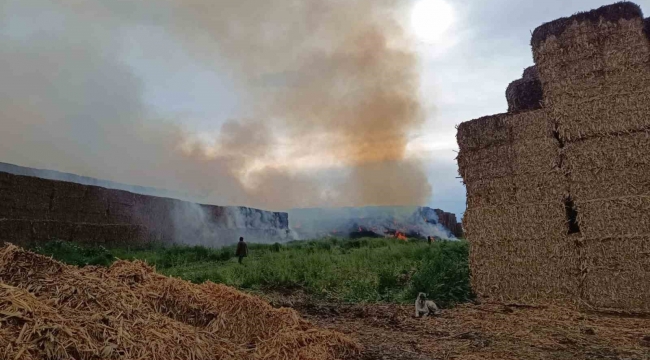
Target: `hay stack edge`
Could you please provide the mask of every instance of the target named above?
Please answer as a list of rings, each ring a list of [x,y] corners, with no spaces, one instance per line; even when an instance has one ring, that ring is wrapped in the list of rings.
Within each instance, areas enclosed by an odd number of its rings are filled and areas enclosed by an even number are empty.
[[[460,173],[467,188],[467,211],[463,220],[467,238],[471,244],[470,261],[473,289],[482,296],[500,301],[515,301],[527,303],[555,303],[582,308],[647,313],[650,309],[650,44],[647,31],[648,26],[638,5],[628,2],[622,2],[544,24],[533,32],[531,44],[535,67],[526,69],[523,78],[512,83],[506,92],[509,108],[508,113],[484,117],[459,124],[457,136],[460,151],[457,159]]]
[[[275,309],[262,300],[229,287],[208,282],[199,285],[155,273],[154,269],[142,262],[118,261],[109,268],[86,267],[80,268],[69,266],[10,244],[0,247],[0,359],[194,359],[344,359],[359,355],[360,347],[354,341],[339,333],[319,329],[302,319],[292,309]]]

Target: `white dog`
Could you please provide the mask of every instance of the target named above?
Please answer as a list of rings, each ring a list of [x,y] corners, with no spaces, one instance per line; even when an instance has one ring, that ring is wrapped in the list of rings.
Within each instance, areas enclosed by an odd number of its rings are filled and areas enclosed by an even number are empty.
[[[430,314],[434,315],[438,315],[440,312],[440,310],[434,302],[430,300],[426,300],[426,294],[420,292],[415,302],[415,317],[425,317]]]

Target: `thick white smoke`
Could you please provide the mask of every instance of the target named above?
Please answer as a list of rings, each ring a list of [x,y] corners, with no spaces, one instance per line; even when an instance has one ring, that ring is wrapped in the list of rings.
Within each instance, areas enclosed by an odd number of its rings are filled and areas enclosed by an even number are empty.
[[[409,134],[422,124],[424,115],[419,102],[417,60],[400,25],[406,0],[299,1],[277,0],[261,2],[254,0],[145,0],[136,2],[88,0],[0,0],[0,161],[31,167],[55,170],[119,182],[192,194],[202,202],[260,207],[274,210],[311,206],[422,205],[432,193],[419,162],[404,159]],[[145,96],[150,90],[143,74],[154,76],[162,85],[172,67],[155,70],[153,64],[169,64],[165,58],[180,52],[205,72],[218,73],[229,81],[214,88],[231,89],[237,104],[236,118],[222,119],[217,111],[211,131],[197,133],[182,116],[171,117]]]

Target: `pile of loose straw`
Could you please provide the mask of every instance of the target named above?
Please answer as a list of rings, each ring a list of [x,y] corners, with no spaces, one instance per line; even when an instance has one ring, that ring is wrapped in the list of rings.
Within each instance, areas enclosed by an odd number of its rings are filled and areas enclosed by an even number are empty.
[[[152,268],[141,262],[118,262],[108,269],[96,268],[79,269],[27,251],[12,245],[0,247],[0,352],[1,359],[270,359],[345,359],[359,354],[360,348],[355,342],[341,334],[316,328],[299,317],[293,310],[273,308],[262,300],[225,286],[209,283],[198,285],[156,274]]]

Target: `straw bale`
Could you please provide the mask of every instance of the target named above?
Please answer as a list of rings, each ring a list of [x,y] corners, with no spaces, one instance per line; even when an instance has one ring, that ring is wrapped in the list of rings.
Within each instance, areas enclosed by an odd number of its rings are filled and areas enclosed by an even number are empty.
[[[467,194],[467,204],[468,208],[490,207],[505,205],[553,203],[560,203],[566,198],[568,191],[568,184],[564,175],[558,171],[544,173],[509,176],[497,178],[473,181],[466,184]]]
[[[603,11],[620,10],[615,8],[620,4],[615,4],[586,13],[591,19],[579,19],[580,16],[569,18],[561,19],[542,25],[535,30],[532,37],[533,52],[540,77],[544,81],[548,81],[545,77],[545,69],[555,66],[564,71],[568,70],[569,76],[579,67],[564,68],[557,65],[567,65],[594,57],[590,62],[601,66],[607,63],[603,60],[615,55],[616,50],[624,50],[622,54],[628,65],[645,61],[639,55],[643,50],[645,36],[644,29],[644,22],[636,5],[632,4],[635,10],[623,9],[627,13],[623,16],[611,15],[604,18],[600,17]],[[550,27],[561,28],[559,32],[548,31]],[[585,70],[592,70],[602,69],[600,66]],[[619,63],[609,68],[615,68],[623,65]],[[603,50],[600,54],[597,50]]]
[[[0,172],[0,190],[11,187],[16,183],[16,176],[12,174],[5,172]]]
[[[567,198],[569,187],[565,175],[559,171],[552,171],[543,173],[520,175],[514,177],[513,179],[515,186],[515,199],[517,204],[560,204]]]
[[[578,221],[582,235],[588,238],[611,237],[625,235],[640,235],[650,233],[650,196],[630,196],[626,197],[610,198],[584,201],[576,200],[575,202],[578,213]]]
[[[505,119],[506,127],[510,130],[511,140],[514,142],[549,138],[553,138],[553,127],[548,110],[544,109],[532,111],[509,115]]]
[[[618,3],[601,7],[592,11],[581,12],[569,17],[560,18],[550,22],[545,23],[535,29],[532,35],[531,44],[534,48],[539,46],[545,41],[552,36],[556,38],[562,36],[565,31],[576,23],[583,23],[588,22],[592,24],[597,24],[603,21],[610,22],[615,22],[621,19],[629,19],[642,18],[643,15],[640,7],[632,2],[618,2]]]
[[[0,219],[5,218],[12,218],[13,211],[13,207],[12,204],[4,202],[0,197]]]
[[[32,231],[30,241],[35,242],[55,239],[64,240],[71,240],[74,228],[74,224],[69,222],[50,221],[40,220],[31,221]]]
[[[506,144],[488,147],[479,150],[461,151],[457,158],[460,174],[466,183],[479,180],[501,177],[512,175],[512,163],[513,151],[512,147]]]
[[[618,237],[591,239],[585,239],[583,245],[583,251],[584,255],[583,264],[585,274],[583,299],[592,306],[600,308],[609,308],[624,309],[628,311],[650,311],[650,259],[650,237],[646,236]]]
[[[471,241],[487,241],[497,239],[537,239],[562,237],[567,233],[568,229],[564,204],[558,203],[556,204],[534,204],[478,208],[468,208],[463,219],[463,225],[467,238]]]
[[[25,243],[29,242],[32,237],[32,229],[31,222],[28,220],[0,219],[0,242],[5,241]]]
[[[53,185],[54,189],[54,198],[83,198],[87,190],[87,187],[88,186],[71,182],[61,181],[54,181]]]
[[[558,125],[558,133],[565,142],[592,136],[626,132],[644,129],[650,127],[650,119],[645,115],[648,110],[646,90],[650,84],[650,72],[648,68],[650,60],[650,46],[644,31],[644,21],[639,17],[632,17],[614,22],[575,22],[564,28],[561,37],[551,36],[534,48],[534,55],[543,85],[545,101]]]
[[[555,104],[555,110],[558,114],[558,134],[563,141],[574,141],[590,137],[626,133],[650,128],[650,117],[646,116],[650,108],[650,95],[646,90],[633,92],[625,90],[623,86],[618,89],[610,91],[600,91],[596,90],[591,94],[580,99],[565,97],[566,102],[562,104]],[[643,86],[647,88],[650,84],[650,76],[646,76],[648,80]]]
[[[516,240],[493,239],[492,241],[470,241],[470,259],[472,286],[474,290],[482,296],[499,301],[517,301],[527,303],[537,303],[549,301],[567,303],[575,302],[579,295],[579,285],[580,273],[578,255],[574,243],[566,237],[551,237],[538,239]]]
[[[542,110],[514,115],[503,118],[502,124],[510,134],[510,141],[503,141],[496,145],[489,146],[478,149],[468,150],[461,149],[457,159],[460,173],[466,183],[518,174],[547,172],[558,168],[560,164],[560,152],[558,142],[552,136],[551,129],[546,113]]]
[[[459,125],[457,131],[457,141],[461,151],[482,149],[486,147],[508,142],[509,138],[508,128],[505,125],[504,121],[508,114],[499,114],[484,117],[464,122]]]
[[[627,196],[650,195],[650,157],[647,153],[646,149],[650,148],[650,134],[643,131],[626,135],[622,135],[591,138],[567,144],[563,150],[564,156],[564,165],[569,175],[571,183],[571,191],[575,198],[581,200],[589,200]]]
[[[542,99],[543,95],[541,83],[539,79],[538,73],[535,67],[533,66],[525,69],[522,78],[514,81],[510,83],[506,90],[506,97],[508,105],[508,112],[511,113],[539,109],[542,105]]]
[[[614,170],[623,171],[633,167],[644,166],[650,166],[650,155],[647,150],[650,149],[650,132],[643,131],[630,134],[601,137],[596,137],[566,144],[563,150],[566,159],[565,165],[569,171],[576,171],[588,169],[601,170]]]
[[[81,210],[85,213],[97,213],[106,215],[108,208],[108,194],[110,190],[98,187],[87,187],[86,193],[84,197],[81,201]]]
[[[632,167],[622,170],[581,170],[570,172],[571,191],[572,195],[576,198],[584,201],[602,198],[613,198],[629,196],[633,196],[650,195],[650,165],[642,166]]]
[[[49,211],[50,207],[50,195],[48,194],[36,192],[33,193],[29,192],[19,192],[14,194],[14,209],[19,210],[25,210],[24,214],[25,213],[33,213],[37,214]]]
[[[139,225],[113,224],[106,225],[102,224],[74,223],[70,239],[78,243],[101,244],[105,243],[113,245],[117,245],[121,244],[132,245],[137,242],[141,243],[149,241],[149,229]]]
[[[560,150],[558,142],[554,139],[550,138],[541,138],[532,140],[516,142],[512,144],[512,172],[516,174],[544,173],[558,169],[560,166]]]
[[[486,207],[504,205],[512,205],[516,203],[516,197],[515,199],[516,190],[515,183],[512,178],[507,176],[498,178],[478,180],[466,183],[467,199],[467,207],[469,208]]]

